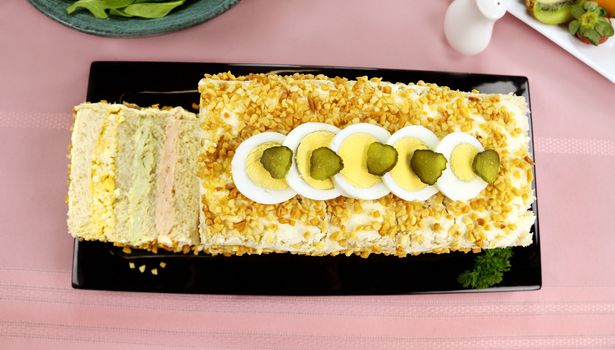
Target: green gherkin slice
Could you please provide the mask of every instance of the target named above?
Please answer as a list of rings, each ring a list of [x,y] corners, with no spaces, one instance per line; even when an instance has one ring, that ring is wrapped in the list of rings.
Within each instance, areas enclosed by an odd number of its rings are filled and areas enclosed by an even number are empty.
[[[310,176],[317,180],[325,180],[336,174],[342,170],[344,166],[341,157],[327,147],[320,147],[312,152],[310,160]]]
[[[368,147],[367,156],[367,164],[368,172],[373,175],[381,176],[394,168],[398,160],[398,152],[393,146],[380,143],[381,142],[374,142]]]
[[[412,170],[419,178],[424,183],[430,185],[434,185],[446,167],[447,162],[446,158],[442,154],[429,150],[420,149],[415,151],[411,157],[410,163]]]
[[[269,148],[264,151],[260,161],[263,166],[269,173],[274,179],[280,179],[284,178],[289,170],[292,163],[292,150],[285,146],[275,146],[270,148]]]
[[[497,177],[499,170],[500,165],[500,161],[498,153],[495,150],[489,149],[484,151],[477,154],[474,159],[472,165],[474,172],[479,176],[485,181],[490,184],[494,183]]]

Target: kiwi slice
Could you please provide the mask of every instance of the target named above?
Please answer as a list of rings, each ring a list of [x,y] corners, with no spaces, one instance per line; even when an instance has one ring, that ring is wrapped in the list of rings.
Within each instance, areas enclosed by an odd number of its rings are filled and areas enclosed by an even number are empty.
[[[495,150],[489,149],[484,151],[477,154],[474,159],[472,165],[474,172],[489,184],[493,184],[495,181],[499,172],[500,162],[498,153]]]
[[[555,25],[569,22],[573,17],[571,13],[571,9],[574,2],[573,0],[535,0],[531,9],[532,15],[539,21],[546,24],[551,24]]]
[[[310,176],[317,180],[325,180],[336,174],[342,170],[344,166],[343,163],[342,158],[329,148],[325,147],[320,147],[313,151],[310,158]]]
[[[430,150],[422,150],[416,150],[411,157],[410,164],[413,171],[423,183],[430,185],[434,185],[446,167],[447,161],[444,155]]]
[[[392,169],[396,165],[398,158],[398,152],[393,146],[380,143],[381,142],[374,142],[368,147],[367,156],[367,164],[368,172],[373,175],[381,176]]]
[[[289,170],[292,163],[292,150],[285,146],[275,146],[265,150],[262,155],[260,161],[263,166],[269,173],[274,179],[279,179],[284,178]]]

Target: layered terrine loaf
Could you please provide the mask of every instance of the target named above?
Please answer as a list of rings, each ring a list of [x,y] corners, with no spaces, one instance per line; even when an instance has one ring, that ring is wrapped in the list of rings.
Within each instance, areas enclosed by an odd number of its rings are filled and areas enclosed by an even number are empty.
[[[536,219],[531,207],[534,200],[532,162],[529,152],[528,105],[521,96],[456,91],[431,84],[395,84],[365,77],[354,80],[297,74],[288,76],[256,74],[236,77],[229,73],[207,75],[199,82],[200,110],[198,116],[179,107],[162,109],[103,103],[86,103],[75,107],[69,167],[68,225],[70,234],[81,239],[105,241],[128,247],[231,255],[283,252],[317,256],[342,254],[367,256],[372,253],[402,256],[429,252],[470,251],[501,247],[526,246],[532,243],[531,227]],[[282,173],[265,161],[266,155],[286,167]],[[330,161],[337,160],[339,168],[328,174]],[[390,164],[377,172],[370,165]],[[395,162],[391,164],[389,154],[395,154]],[[322,150],[326,158],[315,157]],[[419,153],[428,157],[419,162]]]

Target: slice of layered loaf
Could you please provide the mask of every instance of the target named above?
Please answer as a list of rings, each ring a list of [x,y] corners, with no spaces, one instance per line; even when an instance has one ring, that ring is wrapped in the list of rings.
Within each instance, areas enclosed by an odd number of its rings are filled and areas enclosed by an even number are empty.
[[[197,154],[199,147],[198,124],[196,115],[178,107],[170,109],[142,108],[132,105],[97,103],[84,103],[74,108],[74,121],[70,155],[68,209],[68,230],[73,236],[87,240],[109,241],[119,245],[148,248],[160,246],[176,251],[187,250],[192,246],[199,244],[198,229],[198,203]]]

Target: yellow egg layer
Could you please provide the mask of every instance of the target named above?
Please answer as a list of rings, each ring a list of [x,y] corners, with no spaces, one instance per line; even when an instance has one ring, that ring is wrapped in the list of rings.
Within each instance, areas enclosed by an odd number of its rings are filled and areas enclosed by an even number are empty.
[[[451,169],[454,174],[458,178],[463,181],[470,181],[477,177],[473,170],[472,164],[475,157],[479,151],[476,147],[466,143],[461,143],[454,148],[451,154]]]
[[[257,185],[264,188],[275,190],[283,190],[289,188],[284,178],[278,179],[273,178],[269,172],[264,167],[260,161],[265,150],[270,149],[268,148],[279,146],[280,144],[276,142],[266,142],[255,147],[249,154],[246,159],[246,171],[249,178]]]
[[[395,182],[404,189],[408,191],[418,191],[426,186],[412,170],[410,164],[411,158],[415,151],[421,149],[426,149],[428,148],[420,139],[412,137],[406,137],[396,142],[394,146],[398,153],[398,161],[397,163],[390,173]]]
[[[363,133],[357,133],[348,136],[342,143],[337,153],[343,160],[344,167],[340,172],[345,179],[355,187],[364,188],[369,188],[381,182],[380,177],[369,173],[367,167],[367,154],[369,146],[373,143],[378,141],[374,136]]]
[[[322,180],[316,180],[310,176],[310,172],[311,156],[313,151],[321,147],[328,147],[331,143],[331,141],[335,135],[334,133],[327,131],[318,131],[309,134],[302,139],[296,151],[295,157],[298,171],[301,176],[306,183],[314,188],[322,190],[329,190],[334,187],[332,179]]]
[[[111,114],[102,123],[101,134],[93,151],[90,184],[90,192],[93,198],[90,209],[90,225],[89,230],[92,236],[105,240],[115,229],[115,218],[113,210],[114,206],[116,185],[115,180],[115,166],[118,144],[118,125],[122,120],[117,114]]]

